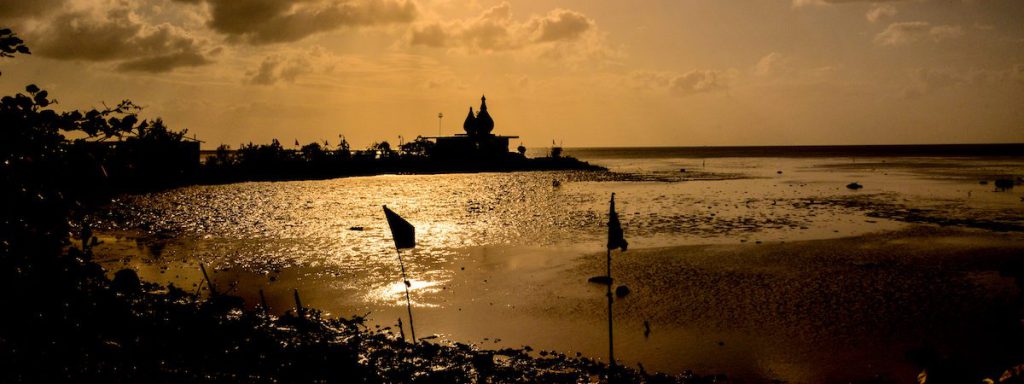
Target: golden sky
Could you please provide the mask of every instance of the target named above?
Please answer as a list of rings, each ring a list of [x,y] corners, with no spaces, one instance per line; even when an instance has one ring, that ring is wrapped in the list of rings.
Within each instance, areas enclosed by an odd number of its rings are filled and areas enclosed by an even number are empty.
[[[518,134],[525,146],[542,147],[556,140],[567,146],[662,146],[1024,142],[1024,0],[917,0],[895,1],[819,0],[516,1],[368,0],[0,0],[0,23],[16,30],[34,54],[0,61],[0,90],[9,95],[34,82],[59,100],[61,108],[88,108],[130,99],[146,107],[144,117],[161,117],[173,128],[186,128],[212,148],[221,143],[327,140],[335,145],[341,133],[358,149],[374,141],[438,134],[438,111],[444,134],[459,132],[468,109],[485,93],[497,134]]]

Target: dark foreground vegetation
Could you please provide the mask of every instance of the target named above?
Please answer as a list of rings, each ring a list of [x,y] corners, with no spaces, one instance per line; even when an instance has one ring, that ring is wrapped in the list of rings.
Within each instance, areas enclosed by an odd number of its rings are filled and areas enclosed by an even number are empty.
[[[88,111],[57,111],[47,92],[31,85],[24,92],[0,99],[0,200],[0,292],[4,292],[4,310],[0,318],[0,382],[535,382],[587,382],[595,380],[634,382],[718,382],[723,378],[711,377],[653,375],[626,368],[617,368],[609,379],[607,366],[589,359],[550,354],[540,357],[531,356],[529,348],[482,351],[464,344],[409,343],[390,329],[366,328],[361,318],[325,319],[316,310],[297,308],[279,318],[245,308],[240,298],[224,295],[199,296],[172,286],[164,287],[142,282],[132,270],[117,271],[113,278],[91,259],[91,247],[95,241],[85,215],[126,186],[132,177],[113,178],[117,172],[139,178],[152,177],[138,172],[138,168],[110,161],[127,152],[109,151],[104,159],[85,149],[86,143],[115,139],[138,141],[141,146],[180,142],[183,134],[168,131],[161,122],[138,121],[135,106],[126,100],[115,107]],[[29,49],[9,30],[0,30],[0,57],[29,53]]]

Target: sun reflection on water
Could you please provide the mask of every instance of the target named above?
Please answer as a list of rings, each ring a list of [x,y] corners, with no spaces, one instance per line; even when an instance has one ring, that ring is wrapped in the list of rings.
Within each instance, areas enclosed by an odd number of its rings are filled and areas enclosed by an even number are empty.
[[[369,290],[365,296],[365,301],[373,303],[387,305],[405,305],[405,284],[401,281],[393,281],[384,285]],[[416,299],[424,295],[435,294],[441,291],[441,282],[428,280],[410,279],[410,284],[409,288],[410,298],[413,306],[434,308],[440,305]]]

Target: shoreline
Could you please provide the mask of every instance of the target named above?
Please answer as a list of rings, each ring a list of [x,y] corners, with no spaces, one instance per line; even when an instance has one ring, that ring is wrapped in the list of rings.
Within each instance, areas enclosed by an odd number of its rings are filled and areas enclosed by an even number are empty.
[[[575,147],[565,148],[565,154],[572,155],[583,153],[589,153],[597,157],[613,153],[619,156],[644,157],[643,154],[650,152],[672,152],[679,158],[698,159],[703,158],[744,157],[818,158],[837,157],[971,157],[988,158],[1009,158],[1018,159],[1024,156],[1024,143],[980,143],[976,144],[888,144],[866,145],[818,145],[742,146],[675,146],[653,147]]]
[[[567,156],[560,157],[516,158],[511,156],[505,161],[472,163],[441,161],[419,158],[404,158],[350,161],[345,161],[335,164],[299,163],[283,163],[259,168],[234,165],[229,166],[202,164],[192,174],[160,180],[152,180],[140,183],[135,180],[108,180],[113,193],[144,194],[191,186],[220,185],[249,182],[313,181],[352,177],[388,175],[424,175],[566,171],[608,172],[607,168]]]

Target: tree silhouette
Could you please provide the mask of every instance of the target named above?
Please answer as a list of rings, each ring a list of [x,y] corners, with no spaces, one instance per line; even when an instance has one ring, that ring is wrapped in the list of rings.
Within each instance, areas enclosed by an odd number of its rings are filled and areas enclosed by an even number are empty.
[[[31,54],[29,49],[19,37],[8,28],[2,28],[0,31],[0,58],[7,57],[14,57],[15,54]]]

